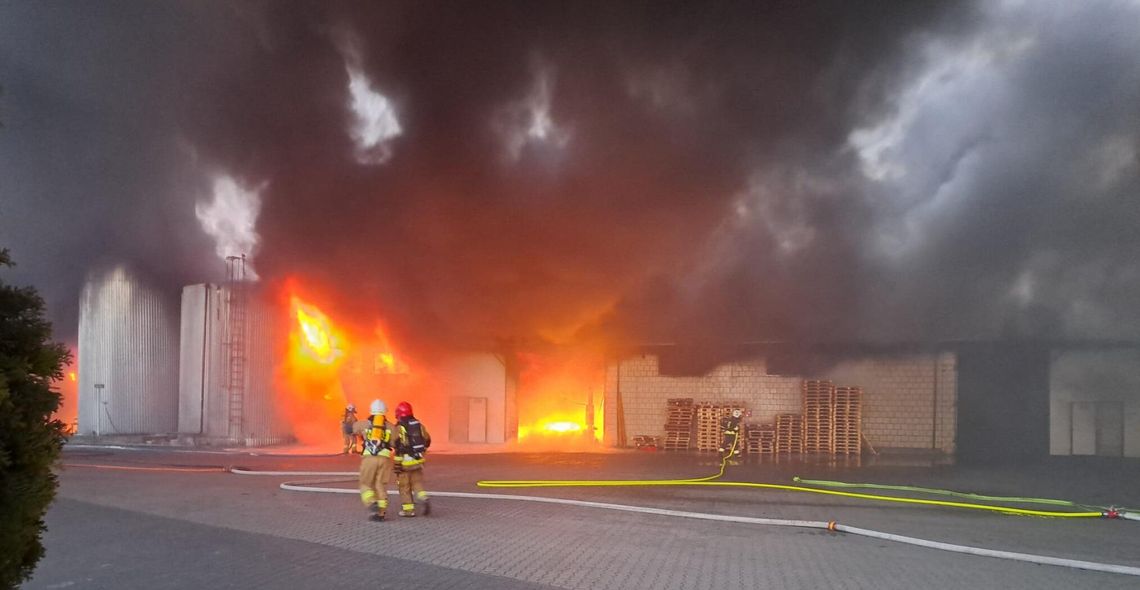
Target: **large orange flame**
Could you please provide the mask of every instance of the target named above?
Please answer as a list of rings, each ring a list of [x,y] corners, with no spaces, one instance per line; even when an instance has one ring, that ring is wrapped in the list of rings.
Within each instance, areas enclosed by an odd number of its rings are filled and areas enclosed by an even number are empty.
[[[518,438],[521,446],[536,448],[549,448],[555,450],[578,450],[594,447],[602,438],[602,381],[604,374],[601,359],[595,355],[579,351],[548,354],[519,354],[523,365],[520,375],[519,418]]]
[[[319,308],[294,295],[290,297],[291,319],[288,350],[282,366],[283,390],[285,394],[281,400],[296,437],[304,444],[326,444],[339,439],[338,425],[346,402],[339,370],[348,351],[348,342],[345,336]]]
[[[296,316],[299,335],[298,341],[300,345],[299,351],[318,363],[327,365],[332,364],[343,351],[338,348],[328,318],[318,309],[302,302],[298,298],[293,297],[293,307]]]
[[[294,283],[289,288],[289,330],[288,347],[280,375],[283,395],[279,397],[295,435],[301,443],[309,445],[334,446],[342,442],[341,424],[348,404],[355,405],[357,419],[367,418],[369,402],[374,399],[386,399],[390,407],[405,399],[417,399],[412,390],[417,383],[411,377],[408,363],[397,353],[381,323],[372,334],[355,333],[351,336],[315,304],[296,295],[298,288]]]

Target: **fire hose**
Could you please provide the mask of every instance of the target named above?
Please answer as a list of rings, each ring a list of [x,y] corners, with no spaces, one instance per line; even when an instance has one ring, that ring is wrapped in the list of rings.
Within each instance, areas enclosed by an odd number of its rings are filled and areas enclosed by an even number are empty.
[[[710,521],[820,529],[951,552],[1024,562],[1140,577],[1140,567],[1031,554],[940,542],[840,524],[833,520],[823,521],[765,518],[684,511],[660,508],[569,499],[494,493],[433,492],[434,496],[443,497],[534,502]],[[722,457],[718,472],[710,476],[682,479],[650,480],[484,480],[476,482],[479,487],[508,488],[539,487],[704,486],[744,487],[796,491],[854,498],[939,506],[988,510],[1005,513],[1058,517],[1102,517],[1107,515],[1100,512],[1072,512],[1033,510],[960,502],[918,499],[777,484],[715,481],[723,477],[729,460],[735,452],[735,440],[732,448]],[[319,486],[320,484],[354,481],[357,472],[261,471],[238,468],[140,468],[129,468],[140,471],[228,471],[237,475],[292,476],[341,476],[341,478],[299,482],[282,482],[279,487],[284,490],[301,492],[358,494],[356,489]],[[977,499],[1024,500],[1020,498],[988,497],[941,490],[949,495],[960,495]],[[110,465],[74,464],[70,466],[112,469],[122,467]],[[1140,515],[1122,511],[1118,517],[1133,520],[1140,520]],[[796,483],[837,484],[841,483],[797,479]],[[876,485],[846,484],[846,487],[881,487],[888,490],[893,487]],[[1065,501],[1044,499],[1044,503],[1062,505]],[[913,488],[907,491],[927,491],[927,488]]]
[[[1133,520],[1140,520],[1140,510],[1125,507],[1111,506],[1105,507],[1078,503],[1068,500],[1026,497],[994,496],[940,489],[915,486],[866,483],[852,483],[835,481],[803,479],[797,476],[792,481],[810,486],[858,489],[871,489],[910,492],[949,496],[980,501],[1019,503],[1024,504],[1037,504],[1074,507],[1086,510],[1100,510],[1105,517],[1115,511],[1119,517]]]
[[[1051,517],[1090,518],[1094,517],[1121,518],[1140,521],[1140,514],[1112,509],[1077,512],[1038,510],[964,502],[922,499],[822,489],[795,485],[715,481],[723,477],[729,460],[735,452],[736,439],[731,449],[722,456],[719,471],[711,476],[683,479],[649,480],[483,480],[476,483],[480,487],[503,488],[575,487],[674,486],[716,486],[757,488],[812,493],[868,500],[994,511],[1000,513]],[[817,528],[952,552],[1033,563],[1120,574],[1140,576],[1140,568],[1128,566],[1021,553],[940,542],[850,526],[831,521],[810,521],[728,516],[626,506],[619,508],[609,504],[575,501],[563,501],[572,504],[683,517],[769,525]],[[1021,501],[1088,508],[1078,504],[1062,500],[985,496],[940,490],[943,494],[973,499],[997,501]],[[863,485],[800,479],[796,476],[795,483],[838,484],[833,487],[858,487],[926,492],[931,489],[907,486]],[[532,501],[554,501],[514,495],[511,499],[524,499]]]
[[[1027,509],[967,502],[914,498],[824,489],[795,485],[749,482],[716,481],[723,477],[729,460],[735,452],[736,444],[735,438],[732,447],[721,458],[720,468],[716,474],[703,477],[680,479],[646,480],[483,480],[477,482],[477,486],[491,488],[597,487],[687,486],[737,487],[811,493],[823,495],[844,497],[864,500],[979,510],[1018,515],[1067,518],[1116,518],[1121,514],[1114,510],[1077,512]]]

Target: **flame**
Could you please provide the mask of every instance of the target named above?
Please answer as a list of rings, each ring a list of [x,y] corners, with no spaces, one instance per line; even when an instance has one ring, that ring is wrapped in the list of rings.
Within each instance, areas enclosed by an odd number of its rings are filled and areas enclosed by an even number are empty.
[[[57,390],[60,395],[60,404],[53,417],[65,423],[65,431],[69,434],[75,434],[77,430],[78,414],[78,358],[75,346],[69,346],[72,353],[72,363],[66,367],[65,378],[56,382]]]
[[[418,390],[423,384],[410,370],[408,362],[397,351],[382,324],[372,332],[348,332],[341,320],[328,315],[308,297],[301,298],[299,287],[294,283],[287,283],[289,337],[278,377],[280,393],[278,399],[299,441],[309,445],[334,446],[342,443],[341,423],[346,406],[351,403],[357,407],[357,419],[365,419],[370,400],[385,399],[391,408],[399,401],[417,402],[423,399]]]
[[[584,425],[569,421],[559,421],[555,422],[549,422],[541,426],[544,431],[561,433],[568,432],[579,432],[583,430]]]
[[[520,374],[519,417],[518,440],[523,446],[540,447],[547,445],[556,450],[571,450],[575,447],[590,447],[602,440],[602,383],[604,375],[603,365],[599,356],[580,351],[539,354],[520,353],[519,357],[523,365]]]
[[[291,295],[288,346],[281,368],[281,394],[279,399],[298,439],[305,444],[324,444],[339,439],[338,424],[347,401],[339,373],[350,344],[344,334],[321,309],[295,295]]]
[[[396,362],[394,355],[389,352],[382,352],[377,355],[378,364],[384,367],[388,373],[395,373]]]
[[[302,302],[294,296],[292,301],[300,334],[300,351],[318,363],[328,365],[334,363],[342,352],[337,346],[336,340],[332,334],[332,329],[328,318],[318,309]]]

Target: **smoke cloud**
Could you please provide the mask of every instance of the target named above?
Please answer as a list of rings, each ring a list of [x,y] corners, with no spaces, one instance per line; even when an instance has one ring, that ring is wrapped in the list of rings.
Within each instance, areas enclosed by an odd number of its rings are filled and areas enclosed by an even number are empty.
[[[214,179],[212,200],[208,203],[200,202],[195,206],[195,213],[203,229],[215,242],[215,252],[221,260],[225,261],[228,257],[246,255],[251,258],[256,253],[259,239],[256,230],[256,223],[261,204],[260,193],[265,189],[264,185],[251,189],[245,188],[232,178],[221,174]],[[245,276],[256,281],[257,275],[249,261],[245,267]]]
[[[1138,337],[1140,289],[1140,163],[1140,7],[1133,2],[903,3],[886,10],[845,2],[698,7],[655,3],[455,3],[175,5],[5,6],[0,9],[0,117],[0,244],[12,247],[24,278],[44,289],[60,324],[73,331],[79,280],[92,267],[127,258],[176,284],[221,277],[214,242],[197,223],[199,196],[211,193],[215,169],[264,182],[255,226],[258,272],[269,283],[290,277],[321,295],[322,310],[368,330],[383,316],[397,341],[439,346],[484,346],[498,339],[708,343],[764,340]],[[225,216],[233,228],[249,228],[248,218]]]

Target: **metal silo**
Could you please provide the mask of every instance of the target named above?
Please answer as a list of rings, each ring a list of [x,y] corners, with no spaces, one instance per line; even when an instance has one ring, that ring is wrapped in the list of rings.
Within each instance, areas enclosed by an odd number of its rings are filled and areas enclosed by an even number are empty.
[[[103,435],[172,433],[176,429],[179,351],[177,305],[175,298],[144,284],[121,267],[87,281],[81,294],[79,328],[79,356],[82,360],[79,373],[79,433]]]
[[[196,438],[199,444],[237,444],[260,445],[284,442],[292,439],[291,428],[277,408],[276,372],[285,347],[284,311],[256,289],[246,286],[240,312],[232,313],[235,306],[230,287],[207,284],[186,286],[182,292],[181,333],[181,357],[178,388],[179,408],[178,430],[180,434]],[[238,313],[242,314],[240,323],[232,320]]]

